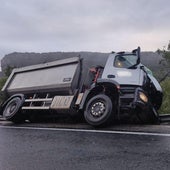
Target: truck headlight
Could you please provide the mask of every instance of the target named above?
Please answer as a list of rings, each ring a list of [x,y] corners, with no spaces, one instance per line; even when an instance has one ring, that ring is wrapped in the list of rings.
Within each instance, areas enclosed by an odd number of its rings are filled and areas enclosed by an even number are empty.
[[[148,98],[143,92],[139,92],[139,96],[142,101],[146,103],[148,102]]]

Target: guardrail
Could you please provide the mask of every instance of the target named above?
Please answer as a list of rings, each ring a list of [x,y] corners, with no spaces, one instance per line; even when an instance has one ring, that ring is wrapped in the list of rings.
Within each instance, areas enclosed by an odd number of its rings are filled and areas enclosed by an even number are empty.
[[[160,119],[161,124],[162,123],[166,122],[170,122],[170,114],[161,114],[159,115]]]

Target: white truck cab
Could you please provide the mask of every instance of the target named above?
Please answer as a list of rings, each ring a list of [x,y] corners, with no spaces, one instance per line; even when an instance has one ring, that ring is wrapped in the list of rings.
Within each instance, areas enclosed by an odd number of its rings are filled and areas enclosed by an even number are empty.
[[[142,86],[144,77],[143,74],[144,74],[143,70],[140,69],[140,64],[137,65],[136,64],[138,59],[136,55],[134,54],[127,54],[123,53],[119,54],[113,53],[115,54],[110,54],[106,63],[102,76],[103,79],[109,79],[117,81],[120,85],[135,85]],[[134,66],[135,65],[136,65],[134,68],[130,68]]]

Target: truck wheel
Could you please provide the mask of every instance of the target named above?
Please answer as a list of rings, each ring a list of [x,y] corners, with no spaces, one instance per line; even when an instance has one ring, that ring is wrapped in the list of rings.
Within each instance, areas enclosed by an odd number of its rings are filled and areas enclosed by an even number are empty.
[[[92,97],[88,102],[86,106],[86,108],[84,114],[85,119],[90,125],[97,126],[105,125],[107,123],[111,120],[112,112],[112,103],[111,99],[107,96],[103,94],[99,94],[99,95]]]
[[[23,99],[20,98],[20,97],[16,97],[12,99],[11,99],[7,104],[4,109],[3,113],[3,117],[7,120],[12,121],[16,123],[18,123],[22,121],[23,121],[23,117],[21,113],[20,115],[20,109],[23,103]]]
[[[137,114],[138,119],[142,122],[140,123],[149,124],[158,124],[159,122],[159,116],[157,112],[153,107],[152,109],[150,109],[147,111],[138,111]]]

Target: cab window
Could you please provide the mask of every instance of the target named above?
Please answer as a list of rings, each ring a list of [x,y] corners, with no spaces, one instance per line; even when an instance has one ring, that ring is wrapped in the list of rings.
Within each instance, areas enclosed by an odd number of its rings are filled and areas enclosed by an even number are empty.
[[[114,63],[114,67],[123,68],[127,68],[131,67],[137,63],[137,56],[135,55],[117,55],[115,58]]]

